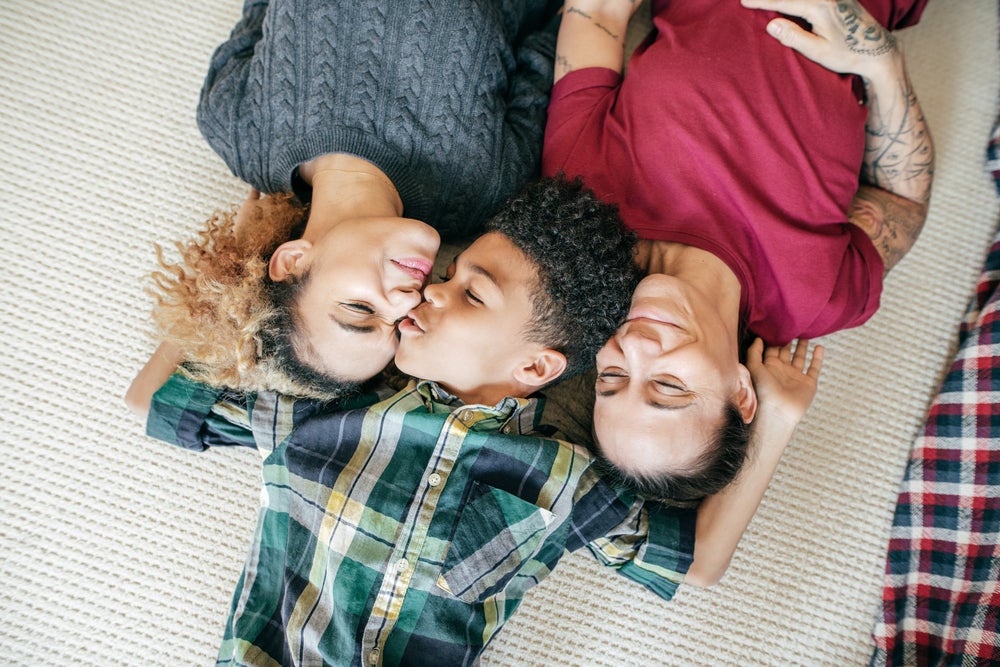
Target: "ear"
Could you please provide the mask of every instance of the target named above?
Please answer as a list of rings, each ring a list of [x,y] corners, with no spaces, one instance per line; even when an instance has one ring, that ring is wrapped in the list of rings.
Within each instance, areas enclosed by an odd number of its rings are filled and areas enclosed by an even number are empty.
[[[310,242],[300,238],[283,243],[273,253],[269,263],[269,276],[273,281],[278,282],[285,280],[289,275],[298,275],[303,268],[302,263],[307,253],[312,247]]]
[[[740,364],[738,368],[739,379],[737,392],[734,396],[734,400],[742,416],[745,423],[749,423],[753,420],[757,410],[758,404],[758,399],[753,384],[750,372],[745,365]]]
[[[542,348],[537,351],[527,360],[515,368],[514,375],[515,380],[525,386],[532,388],[532,391],[539,389],[560,377],[566,369],[567,361],[563,354],[551,348]]]

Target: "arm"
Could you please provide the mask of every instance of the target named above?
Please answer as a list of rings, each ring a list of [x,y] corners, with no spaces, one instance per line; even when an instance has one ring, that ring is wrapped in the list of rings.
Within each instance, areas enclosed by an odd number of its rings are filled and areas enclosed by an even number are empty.
[[[617,527],[607,531],[605,535],[588,543],[587,547],[598,561],[665,600],[671,600],[692,566],[692,554],[698,553],[695,541],[696,512],[693,507],[670,505],[658,502],[634,499],[628,513]],[[590,515],[583,520],[585,524],[594,517]]]
[[[591,67],[603,67],[619,72],[623,71],[625,39],[630,18],[640,4],[639,0],[572,0],[566,3],[556,45],[555,82],[573,70]]]
[[[153,394],[149,404],[146,425],[146,435],[173,445],[194,451],[203,451],[212,447],[235,446],[258,448],[251,422],[255,395],[236,393],[193,380],[180,372],[172,374]]]
[[[144,366],[134,378],[125,395],[125,402],[128,408],[145,421],[148,415],[153,394],[168,380],[184,360],[184,355],[176,345],[168,342],[163,342],[156,349]],[[238,231],[246,222],[257,208],[252,204],[260,200],[260,194],[256,189],[250,188],[246,199],[240,206],[236,213],[235,223]]]
[[[255,105],[248,104],[244,96],[246,84],[250,74],[255,49],[263,36],[263,24],[268,8],[268,0],[246,0],[243,6],[241,19],[234,27],[228,39],[215,49],[211,57],[209,68],[200,93],[196,116],[200,132],[209,144],[220,156],[234,174],[247,181],[252,180],[242,167],[236,139],[240,122],[245,114],[257,112]]]
[[[824,347],[816,346],[810,363],[806,364],[807,340],[798,341],[793,355],[791,343],[781,348],[771,347],[764,351],[762,342],[758,338],[748,351],[748,366],[753,377],[761,408],[753,427],[750,458],[735,481],[722,491],[706,499],[699,505],[695,537],[694,560],[684,581],[696,586],[707,586],[718,582],[725,572],[740,540],[762,500],[777,465],[798,424],[815,395],[822,362]]]
[[[911,85],[897,41],[855,0],[833,3],[820,0],[742,0],[745,7],[774,10],[801,17],[812,23],[813,33],[807,32],[787,19],[777,18],[768,23],[768,32],[785,45],[832,71],[859,75],[863,79],[868,99],[865,154],[859,190],[848,210],[848,219],[870,237],[883,260],[886,271],[890,270],[914,244],[926,219],[934,169],[934,147],[921,107]]]
[[[152,396],[171,376],[183,360],[183,356],[178,348],[172,344],[164,342],[160,344],[143,367],[135,377],[127,390],[125,397],[125,402],[129,409],[145,421],[149,412]]]

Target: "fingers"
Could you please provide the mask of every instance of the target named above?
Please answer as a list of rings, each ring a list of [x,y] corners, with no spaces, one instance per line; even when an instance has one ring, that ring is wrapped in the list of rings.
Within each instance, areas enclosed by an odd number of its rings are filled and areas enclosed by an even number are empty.
[[[795,352],[792,361],[792,365],[800,370],[804,367],[807,355],[809,343],[809,339],[799,339],[796,344]]]
[[[752,372],[761,367],[762,365],[762,359],[766,354],[770,353],[770,348],[765,351],[763,340],[757,337],[747,351],[747,366]]]
[[[777,18],[767,23],[767,32],[785,46],[793,49],[809,59],[816,61],[820,58],[822,50],[826,43],[825,39],[806,30],[786,19]]]
[[[809,377],[815,380],[818,380],[821,370],[825,349],[822,345],[817,345],[814,349],[809,367],[806,372]]]
[[[814,348],[811,360],[807,366],[810,339],[796,339],[783,346],[768,346],[764,351],[763,356],[765,361],[776,359],[781,363],[793,367],[814,378],[818,377],[821,369],[824,350],[823,345],[818,345]],[[760,359],[760,351],[763,344],[761,340],[757,339],[749,350],[750,358],[755,362]]]
[[[821,8],[821,3],[816,0],[741,0],[741,4],[748,9],[752,9],[771,10],[789,16],[795,16],[809,20],[816,15]]]

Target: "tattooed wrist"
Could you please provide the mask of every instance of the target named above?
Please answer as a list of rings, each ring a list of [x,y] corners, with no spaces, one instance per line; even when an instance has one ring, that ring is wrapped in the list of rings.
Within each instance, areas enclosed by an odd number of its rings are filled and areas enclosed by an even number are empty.
[[[623,37],[617,32],[612,30],[606,25],[592,15],[575,6],[570,6],[565,11],[566,15],[574,14],[590,22],[596,28],[617,42],[624,43]]]

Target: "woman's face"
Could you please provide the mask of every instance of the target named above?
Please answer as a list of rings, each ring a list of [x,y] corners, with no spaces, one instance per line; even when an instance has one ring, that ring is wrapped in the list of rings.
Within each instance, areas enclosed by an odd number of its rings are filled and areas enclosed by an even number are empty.
[[[661,273],[645,277],[635,291],[627,319],[596,356],[597,371],[594,430],[599,447],[611,463],[628,472],[651,475],[668,470],[682,471],[690,467],[702,452],[722,422],[725,405],[752,390],[748,371],[739,363],[736,339],[729,337],[724,321],[710,298],[687,283]]]
[[[301,275],[308,270],[309,278],[298,301],[297,316],[300,328],[296,353],[301,361],[315,370],[345,380],[364,381],[373,377],[385,368],[394,356],[398,343],[397,322],[421,302],[421,290],[432,267],[440,242],[439,234],[427,224],[413,219],[389,217],[351,219],[340,222],[315,243],[299,239],[282,245],[271,260],[271,278],[278,281],[290,274]]]

